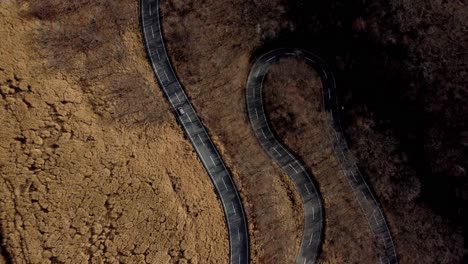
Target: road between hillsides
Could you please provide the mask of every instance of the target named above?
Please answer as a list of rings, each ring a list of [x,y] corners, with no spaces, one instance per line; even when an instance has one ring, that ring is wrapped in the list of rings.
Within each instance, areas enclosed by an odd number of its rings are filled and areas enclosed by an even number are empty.
[[[170,60],[166,51],[161,30],[159,11],[159,0],[140,0],[140,15],[145,47],[151,64],[161,88],[170,103],[179,123],[181,124],[187,136],[190,140],[210,177],[213,182],[223,207],[229,234],[230,255],[229,260],[231,264],[243,264],[249,262],[249,244],[248,233],[244,211],[237,189],[232,180],[231,176],[217,150],[210,138],[204,126],[198,117],[186,94],[173,70]]]
[[[394,245],[390,232],[380,206],[359,170],[351,157],[341,126],[336,95],[336,83],[332,73],[322,59],[306,51],[295,49],[276,49],[260,56],[253,64],[246,85],[246,97],[247,109],[252,129],[264,151],[289,175],[301,197],[304,210],[304,228],[300,250],[296,258],[296,263],[315,263],[320,249],[323,224],[323,218],[321,200],[320,196],[305,168],[280,142],[270,128],[263,104],[263,82],[271,66],[279,62],[281,58],[293,58],[302,59],[318,73],[322,82],[322,93],[323,97],[322,108],[329,116],[332,135],[330,135],[335,155],[340,163],[341,168],[353,190],[367,220],[374,237],[374,243],[376,247],[380,263],[393,264],[398,262]]]
[[[253,65],[247,83],[246,99],[248,114],[252,128],[261,146],[276,163],[285,170],[294,183],[302,199],[305,219],[300,250],[296,258],[296,263],[315,263],[319,254],[323,231],[323,223],[324,219],[321,198],[310,176],[304,167],[275,137],[269,126],[263,105],[262,92],[264,79],[271,65],[278,62],[281,57],[291,57],[302,58],[320,74],[323,86],[323,109],[329,113],[333,135],[331,135],[335,153],[365,215],[375,239],[375,243],[381,263],[397,263],[395,248],[386,221],[379,204],[350,156],[340,123],[336,94],[336,87],[333,75],[324,62],[319,58],[305,51],[294,49],[277,49],[260,56]],[[159,0],[140,0],[140,16],[144,42],[149,60],[158,81],[178,120],[192,144],[214,184],[224,210],[229,234],[229,260],[231,264],[249,263],[249,241],[245,213],[237,189],[227,168],[190,102],[173,69],[165,47],[161,29],[159,10]]]

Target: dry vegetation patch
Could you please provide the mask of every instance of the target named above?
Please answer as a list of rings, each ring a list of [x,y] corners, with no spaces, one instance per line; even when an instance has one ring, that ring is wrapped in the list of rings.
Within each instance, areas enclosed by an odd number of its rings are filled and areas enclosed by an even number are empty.
[[[320,257],[321,261],[336,261],[340,263],[378,263],[371,233],[366,219],[362,212],[346,177],[343,173],[337,159],[334,157],[333,146],[329,138],[331,131],[328,114],[322,110],[322,83],[315,71],[302,60],[290,59],[283,59],[278,63],[272,66],[266,77],[263,90],[266,110],[273,129],[284,143],[307,167],[317,182],[324,202],[326,225],[324,237],[323,252]]]
[[[259,46],[266,37],[273,37],[280,29],[290,26],[287,22],[279,23],[281,17],[284,13],[284,8],[279,1],[266,1],[163,1],[161,10],[163,17],[162,23],[169,53],[173,60],[175,68],[193,103],[219,148],[228,166],[233,172],[236,184],[241,193],[248,218],[252,259],[254,263],[292,263],[298,251],[302,232],[302,205],[291,181],[268,157],[262,150],[250,128],[246,115],[244,98],[245,84],[250,67],[249,60],[254,48]]]
[[[0,51],[0,184],[0,223],[3,243],[1,252],[15,263],[102,263],[228,263],[227,233],[222,210],[208,176],[197,159],[192,147],[183,136],[153,78],[153,74],[145,58],[139,27],[137,1],[72,1],[30,1],[26,2],[4,1],[0,3],[0,17],[2,45]]]

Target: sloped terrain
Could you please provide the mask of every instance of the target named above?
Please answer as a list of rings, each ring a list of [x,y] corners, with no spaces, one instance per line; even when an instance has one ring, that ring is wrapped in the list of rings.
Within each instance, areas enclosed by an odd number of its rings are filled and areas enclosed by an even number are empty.
[[[288,176],[283,173],[264,152],[256,140],[246,116],[244,96],[245,84],[250,67],[249,60],[254,48],[267,36],[273,35],[286,25],[279,24],[278,17],[284,16],[284,7],[275,1],[207,1],[203,2],[191,1],[161,1],[162,24],[169,54],[172,57],[175,69],[191,100],[218,146],[228,167],[232,170],[234,179],[243,199],[249,225],[251,254],[253,263],[292,263],[297,254],[302,233],[302,224],[303,220],[301,200]],[[262,12],[266,16],[258,16],[258,12]]]
[[[254,263],[290,263],[297,251],[302,217],[300,201],[287,177],[264,155],[249,128],[245,111],[244,86],[256,50],[280,46],[294,46],[308,49],[321,56],[335,69],[348,139],[361,170],[372,184],[392,228],[401,263],[458,263],[466,261],[466,215],[467,171],[466,40],[467,7],[464,1],[309,1],[172,1],[162,2],[163,25],[169,51],[180,78],[232,171],[246,207]],[[176,124],[147,64],[139,31],[137,1],[7,1],[0,2],[0,33],[2,40],[0,51],[0,177],[0,216],[2,236],[2,254],[18,263],[99,259],[157,262],[227,263],[228,251],[223,215],[208,177]],[[358,255],[369,256],[365,228],[359,225],[360,212],[349,196],[349,190],[331,183],[341,181],[339,173],[320,171],[320,160],[334,168],[325,146],[316,154],[307,146],[293,146],[299,138],[326,142],[324,133],[315,128],[283,131],[280,126],[277,130],[317,175],[331,175],[318,181],[328,210],[334,209],[327,221],[323,263],[359,260]],[[288,112],[301,109],[278,108],[271,111],[282,122],[291,122]],[[282,99],[302,101],[306,93],[280,85],[277,89],[291,89],[291,97]],[[305,115],[291,124],[307,127]],[[351,238],[350,244],[337,236],[341,231]],[[311,110],[301,114],[316,114],[316,107]]]
[[[78,1],[72,2],[54,1],[20,2],[9,1],[0,3],[0,17],[2,45],[0,51],[0,174],[0,222],[2,237],[2,253],[14,263],[100,262],[177,263],[226,263],[228,258],[227,231],[224,222],[223,213],[208,176],[198,160],[191,146],[183,136],[153,78],[152,72],[146,60],[139,30],[137,2],[97,2]]]
[[[319,184],[324,203],[326,226],[324,237],[323,251],[321,257],[321,261],[335,261],[339,263],[374,263],[378,262],[372,235],[366,217],[362,213],[359,204],[335,155],[330,137],[331,133],[330,122],[328,114],[322,110],[322,83],[316,72],[303,61],[294,59],[284,59],[272,66],[264,82],[264,95],[265,105],[272,128],[289,149],[294,152],[304,163]],[[351,250],[342,250],[347,247]]]

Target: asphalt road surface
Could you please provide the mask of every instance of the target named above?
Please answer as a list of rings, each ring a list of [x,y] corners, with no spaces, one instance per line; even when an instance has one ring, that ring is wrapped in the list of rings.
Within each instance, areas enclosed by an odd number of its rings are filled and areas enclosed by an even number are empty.
[[[230,253],[229,260],[231,264],[243,264],[249,262],[249,241],[245,215],[241,201],[230,174],[203,125],[199,119],[174,72],[165,48],[161,29],[159,13],[159,0],[140,0],[140,15],[145,47],[151,64],[161,88],[170,103],[179,123],[181,124],[187,136],[190,140],[209,175],[213,182],[223,207],[227,224],[229,235],[229,249]]]
[[[349,151],[340,122],[336,93],[336,86],[334,76],[325,63],[318,57],[308,52],[297,49],[275,49],[261,56],[254,62],[249,75],[246,87],[246,97],[248,114],[252,128],[261,146],[278,165],[285,170],[295,184],[303,202],[304,212],[304,228],[300,250],[296,258],[296,263],[315,263],[319,253],[322,238],[323,218],[320,196],[304,168],[275,137],[269,126],[263,105],[262,93],[263,81],[271,66],[276,63],[282,58],[288,57],[302,59],[318,73],[322,82],[323,108],[330,116],[330,130],[333,134],[329,136],[333,144],[334,152],[349,183],[354,192],[362,210],[366,217],[370,228],[374,236],[374,242],[380,263],[391,264],[398,263],[396,252],[392,238],[380,206],[363,177],[360,173]]]
[[[288,174],[294,182],[301,196],[304,208],[305,222],[300,250],[296,259],[296,263],[315,263],[319,253],[322,239],[323,215],[321,199],[310,177],[301,163],[294,158],[286,148],[281,145],[269,128],[263,106],[262,93],[263,80],[268,71],[269,67],[283,57],[293,57],[302,58],[320,74],[323,85],[323,107],[330,115],[333,135],[330,135],[334,146],[335,153],[349,182],[355,193],[375,238],[375,243],[381,263],[397,263],[397,258],[392,238],[380,206],[371,191],[352,159],[342,132],[336,98],[335,83],[333,75],[322,60],[314,55],[304,51],[295,49],[277,49],[262,55],[253,65],[247,84],[247,107],[252,127],[261,145],[271,158],[277,162]],[[199,119],[174,72],[165,48],[161,29],[159,13],[159,0],[140,0],[140,13],[142,30],[147,54],[158,81],[164,93],[171,105],[178,120],[194,147],[197,153],[213,182],[223,207],[228,228],[229,236],[230,253],[229,260],[231,264],[249,263],[249,242],[245,216],[241,201],[230,174],[202,123]]]
[[[321,197],[310,176],[302,165],[275,137],[268,124],[268,122],[263,104],[263,82],[271,65],[277,62],[280,57],[287,56],[296,56],[296,53],[286,53],[278,51],[259,57],[251,68],[246,87],[246,97],[247,109],[251,126],[260,144],[264,150],[288,175],[294,183],[303,203],[304,219],[303,234],[299,252],[296,257],[296,263],[315,263],[321,247],[323,227],[323,211]]]

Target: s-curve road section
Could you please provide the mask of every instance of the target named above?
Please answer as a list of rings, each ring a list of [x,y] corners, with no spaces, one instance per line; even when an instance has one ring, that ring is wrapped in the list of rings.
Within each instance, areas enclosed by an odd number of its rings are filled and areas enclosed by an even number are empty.
[[[210,177],[213,182],[223,207],[227,224],[229,235],[229,247],[230,254],[229,258],[230,264],[244,264],[249,262],[249,246],[248,233],[244,211],[239,195],[233,182],[231,176],[213,143],[191,104],[174,71],[166,51],[162,34],[159,10],[159,0],[140,0],[140,15],[145,47],[151,64],[161,88],[171,105],[176,115],[178,121],[182,126],[187,136],[190,140]]]
[[[278,61],[279,57],[286,56],[282,51],[277,53],[269,53],[257,59],[251,68],[246,87],[246,101],[248,114],[251,126],[258,141],[264,150],[288,175],[294,183],[303,203],[304,221],[302,240],[299,251],[296,257],[296,264],[315,263],[321,247],[324,218],[321,197],[310,176],[302,165],[275,137],[269,126],[265,111],[263,104],[263,81],[268,72],[270,66]]]
[[[252,128],[261,146],[278,165],[285,170],[293,181],[302,199],[304,210],[304,228],[300,250],[296,258],[296,263],[315,263],[320,249],[323,224],[323,219],[321,199],[309,176],[303,167],[275,137],[269,126],[263,105],[263,81],[272,65],[279,62],[283,58],[291,58],[302,59],[318,73],[322,82],[322,108],[329,116],[329,138],[333,145],[334,153],[349,184],[353,190],[362,210],[365,215],[374,239],[374,246],[380,263],[391,264],[398,263],[397,257],[391,234],[380,206],[364,178],[360,173],[348,148],[341,125],[336,94],[336,86],[334,76],[322,59],[306,51],[297,49],[276,49],[262,55],[254,62],[249,75],[246,87],[247,110]]]

